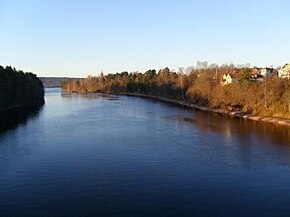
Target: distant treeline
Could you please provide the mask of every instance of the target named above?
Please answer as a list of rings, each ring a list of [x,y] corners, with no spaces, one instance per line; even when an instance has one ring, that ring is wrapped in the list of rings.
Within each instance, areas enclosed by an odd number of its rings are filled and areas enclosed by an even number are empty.
[[[35,74],[29,73],[25,73],[21,71],[17,71],[16,69],[9,66],[5,67],[0,66],[0,111],[2,112],[6,110],[10,110],[16,108],[18,109],[22,107],[38,107],[44,104],[44,89],[42,83]]]
[[[81,78],[77,78],[61,77],[39,77],[39,78],[42,82],[44,87],[47,88],[53,88],[60,87],[62,83],[63,82],[67,80],[69,80],[76,81],[80,79]]]
[[[143,73],[136,72],[132,73],[125,72],[105,75],[102,74],[96,77],[90,76],[84,79],[77,81],[66,81],[62,83],[62,90],[69,92],[94,92],[117,93],[135,93],[147,95],[151,95],[183,101],[189,103],[210,107],[243,112],[254,115],[290,118],[290,79],[282,79],[276,76],[269,77],[258,80],[253,78],[252,74],[253,70],[247,66],[237,67],[232,64],[220,66],[214,65],[210,67],[197,67],[186,72],[182,68],[177,72],[171,71],[167,68],[157,71],[153,69]],[[234,74],[235,78],[234,82],[226,85],[221,82],[223,75],[229,73]]]

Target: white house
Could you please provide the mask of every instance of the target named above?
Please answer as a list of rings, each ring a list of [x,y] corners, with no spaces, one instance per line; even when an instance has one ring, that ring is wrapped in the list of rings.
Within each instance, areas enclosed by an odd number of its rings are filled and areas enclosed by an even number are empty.
[[[290,78],[290,64],[285,64],[278,72],[278,76],[282,78]]]
[[[260,72],[260,74],[264,77],[272,77],[274,74],[274,69],[273,68],[269,68],[265,67],[267,68],[262,68]]]
[[[228,75],[224,74],[222,80],[222,84],[224,85],[229,84],[233,82],[233,80],[230,74],[226,74]]]

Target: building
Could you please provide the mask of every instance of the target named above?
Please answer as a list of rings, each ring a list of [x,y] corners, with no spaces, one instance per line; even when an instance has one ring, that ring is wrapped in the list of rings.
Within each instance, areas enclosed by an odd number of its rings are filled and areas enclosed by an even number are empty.
[[[267,68],[262,68],[260,72],[260,74],[264,77],[272,77],[274,74],[274,69],[273,68],[269,68],[265,67]]]
[[[230,74],[224,74],[222,80],[222,84],[224,85],[229,84],[233,82],[233,80]]]
[[[285,64],[278,72],[278,76],[282,78],[290,78],[290,64]]]

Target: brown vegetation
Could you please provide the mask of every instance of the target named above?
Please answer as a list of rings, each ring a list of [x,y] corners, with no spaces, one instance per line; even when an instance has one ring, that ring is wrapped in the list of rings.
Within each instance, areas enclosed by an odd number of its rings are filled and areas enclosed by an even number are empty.
[[[157,71],[153,70],[149,70],[143,74],[137,72],[133,73],[123,72],[124,73],[109,74],[105,76],[102,74],[97,77],[90,77],[76,81],[66,81],[61,86],[63,91],[72,92],[95,92],[118,93],[134,93],[158,96],[182,101],[212,108],[217,108],[243,112],[254,115],[286,118],[290,118],[290,79],[282,79],[275,76],[258,81],[251,78],[252,69],[246,66],[238,67],[231,65],[218,66],[213,64],[210,66],[200,66],[193,69],[186,74],[183,69],[179,69],[178,73],[171,71],[167,68]],[[221,82],[223,74],[234,74],[236,81],[230,84],[224,85]]]

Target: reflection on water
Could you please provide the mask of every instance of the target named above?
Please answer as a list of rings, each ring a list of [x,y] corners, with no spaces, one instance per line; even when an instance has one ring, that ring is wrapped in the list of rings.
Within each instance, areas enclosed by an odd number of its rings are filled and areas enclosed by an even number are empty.
[[[26,123],[0,135],[0,217],[20,217],[59,216],[63,217],[82,216],[225,216],[288,216],[290,209],[289,205],[290,197],[290,163],[289,128],[270,124],[234,119],[227,119],[214,114],[184,109],[157,101],[133,97],[92,94],[62,94],[59,89],[46,89],[46,104],[34,119],[30,117]]]
[[[206,115],[202,114],[197,118],[177,116],[175,117],[170,116],[165,118],[180,122],[181,129],[185,123],[189,123],[200,129],[203,133],[208,132],[214,132],[224,134],[231,138],[234,135],[238,137],[242,140],[251,138],[251,135],[258,135],[262,139],[270,140],[273,144],[277,144],[286,145],[290,146],[290,128],[286,126],[276,124],[261,122],[254,121],[241,119],[234,119],[225,117],[221,117],[221,116],[217,114],[212,113]],[[216,122],[216,119],[220,119],[220,122]]]
[[[61,92],[61,97],[81,97],[89,99],[93,99],[102,98],[109,100],[118,100],[118,97],[115,95],[99,93],[73,93],[65,92]]]
[[[18,108],[1,112],[0,113],[0,133],[2,133],[8,130],[10,130],[16,128],[17,126],[26,124],[28,120],[33,118],[37,116],[41,110],[43,108],[41,107],[20,107],[22,108]]]

